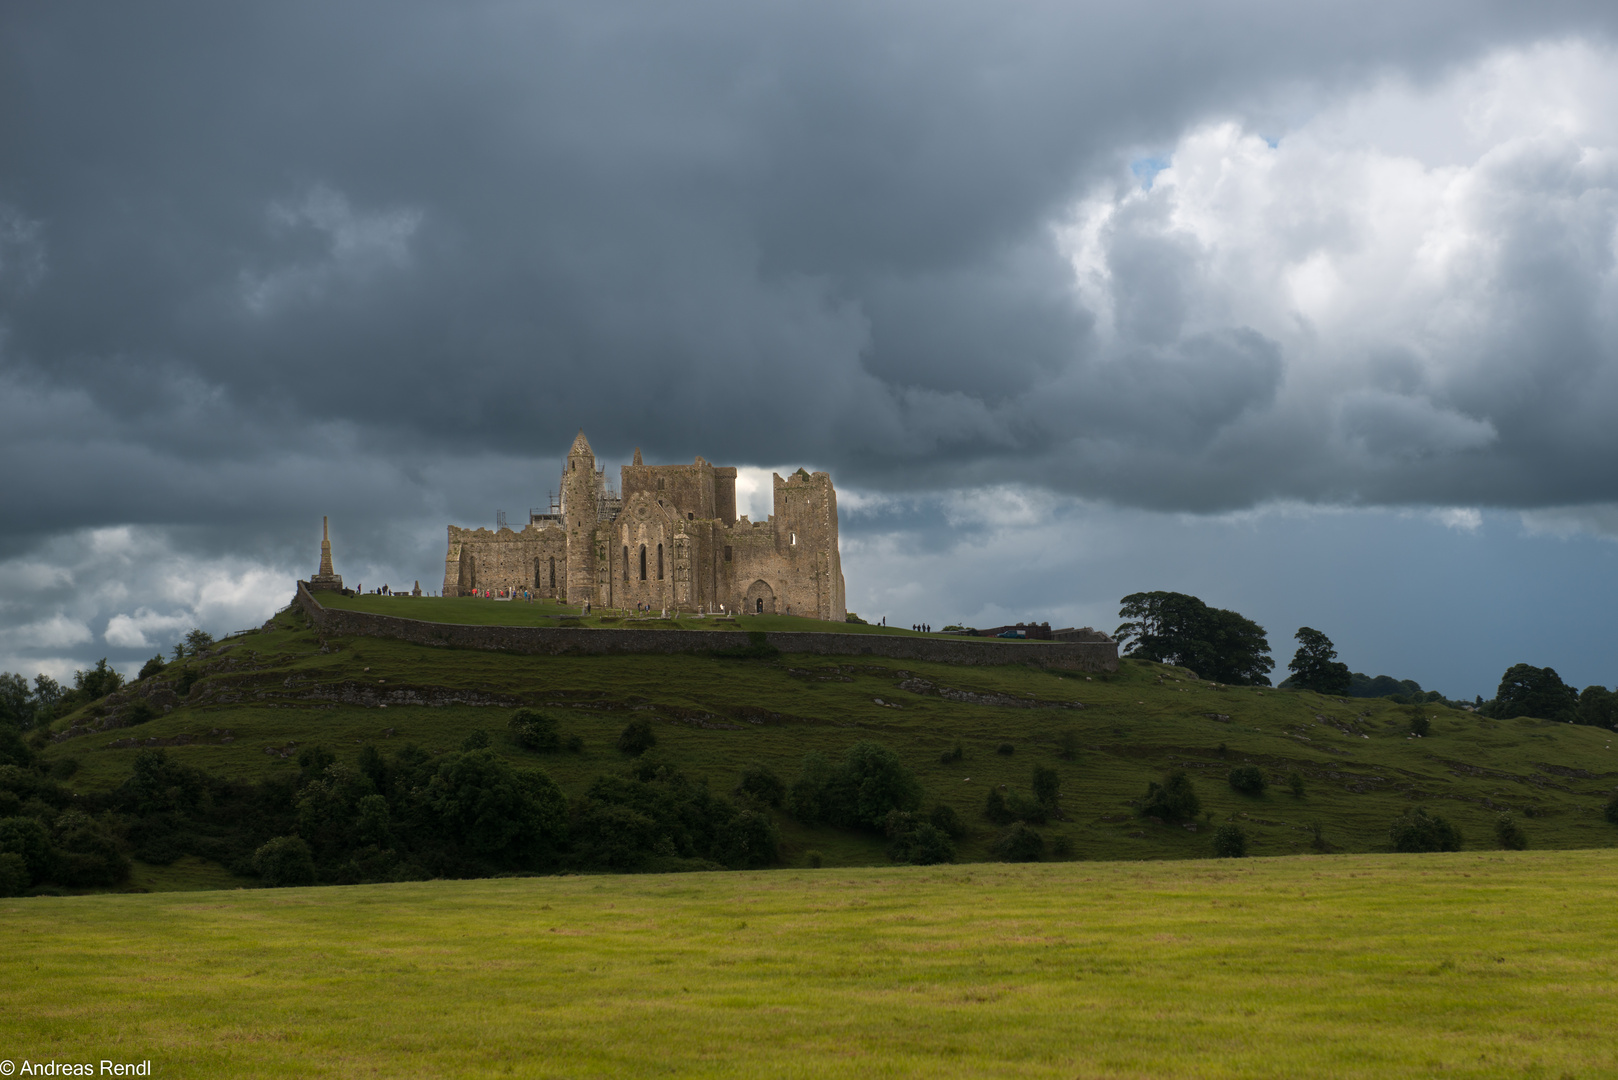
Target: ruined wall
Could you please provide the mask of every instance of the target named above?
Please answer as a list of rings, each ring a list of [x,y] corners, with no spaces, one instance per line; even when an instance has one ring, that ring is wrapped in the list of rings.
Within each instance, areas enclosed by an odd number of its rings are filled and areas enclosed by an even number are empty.
[[[773,477],[775,511],[773,519],[777,555],[781,560],[783,612],[837,621],[846,619],[840,562],[835,493],[828,473],[808,473],[801,469],[784,480],[778,474]]]
[[[689,522],[712,519],[716,516],[716,469],[699,456],[692,465],[670,465],[656,466],[636,465],[624,466],[621,471],[621,488],[625,507],[632,494],[644,493]]]
[[[296,601],[321,632],[332,635],[382,637],[430,646],[492,650],[538,655],[684,654],[745,647],[752,642],[746,630],[689,630],[475,626],[439,623],[323,607],[300,581]],[[870,656],[971,666],[1027,664],[1056,669],[1094,672],[1115,671],[1118,665],[1116,642],[1018,642],[976,638],[949,640],[893,635],[826,632],[769,632],[766,641],[784,653],[848,657]]]
[[[529,524],[520,532],[505,528],[495,531],[484,528],[474,530],[449,526],[444,580],[441,592],[445,596],[469,595],[473,589],[532,589],[540,596],[553,597],[559,593],[566,579],[567,548],[563,529],[554,523]],[[550,584],[554,560],[556,586]]]

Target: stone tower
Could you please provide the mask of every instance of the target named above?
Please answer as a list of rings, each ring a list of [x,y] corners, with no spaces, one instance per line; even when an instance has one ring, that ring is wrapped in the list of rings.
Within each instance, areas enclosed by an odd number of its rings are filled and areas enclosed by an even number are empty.
[[[343,587],[342,578],[334,572],[330,545],[328,517],[323,516],[323,538],[321,544],[321,555],[318,573],[311,578],[308,584],[311,590],[341,591]]]
[[[581,603],[592,597],[595,578],[593,550],[602,482],[596,471],[593,451],[581,428],[568,454],[562,484],[562,512],[566,525],[566,590],[561,599],[569,603]]]

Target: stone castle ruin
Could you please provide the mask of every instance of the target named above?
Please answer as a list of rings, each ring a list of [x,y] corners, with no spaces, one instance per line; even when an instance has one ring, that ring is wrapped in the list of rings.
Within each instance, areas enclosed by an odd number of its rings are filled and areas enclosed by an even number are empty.
[[[525,528],[468,529],[450,525],[442,596],[462,596],[477,590],[531,590],[535,595],[599,607],[632,608],[643,604],[654,610],[780,613],[843,622],[846,616],[844,583],[840,565],[836,495],[828,473],[799,470],[786,478],[774,475],[774,512],[766,523],[736,516],[736,468],[715,466],[698,457],[689,465],[647,466],[636,449],[632,464],[621,468],[620,494],[613,492],[581,429],[567,455],[559,499],[547,514],[532,510]]]

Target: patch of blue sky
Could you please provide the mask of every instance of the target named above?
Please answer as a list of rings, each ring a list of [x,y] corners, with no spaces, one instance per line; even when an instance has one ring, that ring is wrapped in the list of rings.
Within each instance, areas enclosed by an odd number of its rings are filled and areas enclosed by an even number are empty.
[[[1130,167],[1131,173],[1140,181],[1142,189],[1150,191],[1157,175],[1172,164],[1172,158],[1167,155],[1159,156],[1138,158],[1131,162]]]

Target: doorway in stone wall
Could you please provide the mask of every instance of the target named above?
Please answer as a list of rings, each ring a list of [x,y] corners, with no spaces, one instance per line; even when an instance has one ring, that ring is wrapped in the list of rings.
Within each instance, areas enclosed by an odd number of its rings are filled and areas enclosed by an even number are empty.
[[[763,614],[776,612],[776,597],[770,585],[762,580],[757,580],[748,589],[744,597],[743,610],[748,613]]]

